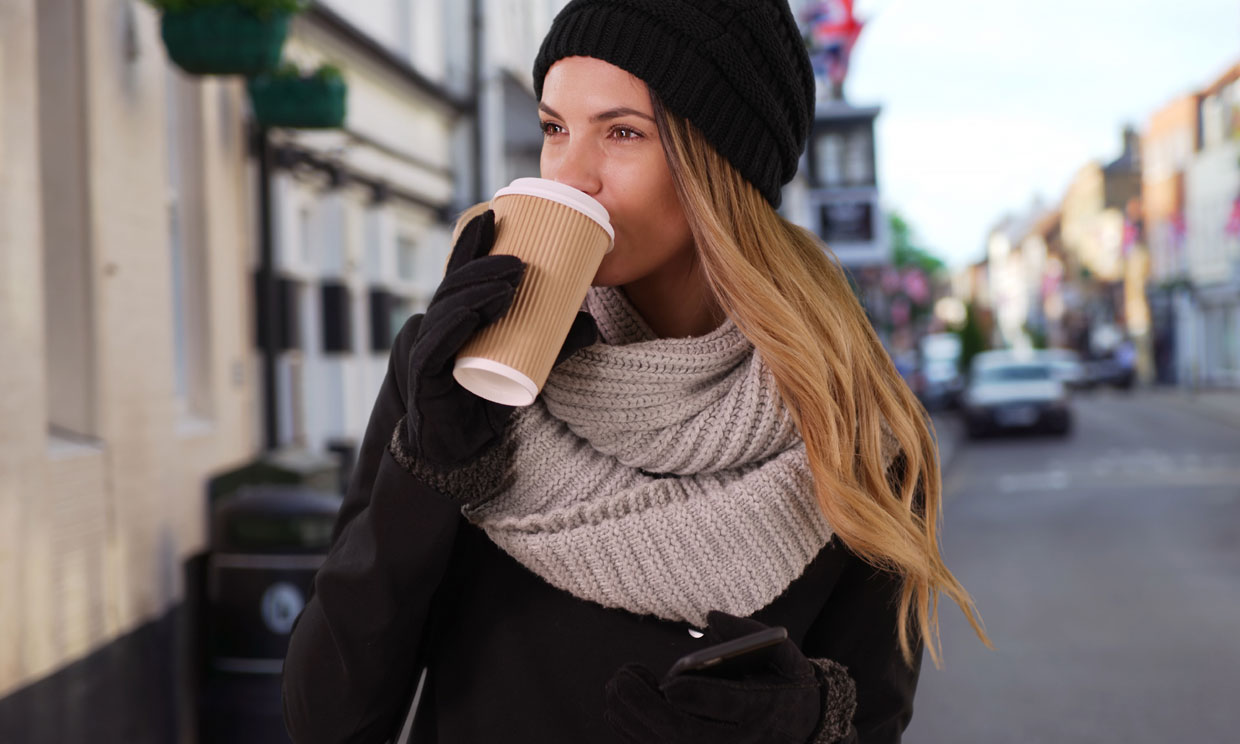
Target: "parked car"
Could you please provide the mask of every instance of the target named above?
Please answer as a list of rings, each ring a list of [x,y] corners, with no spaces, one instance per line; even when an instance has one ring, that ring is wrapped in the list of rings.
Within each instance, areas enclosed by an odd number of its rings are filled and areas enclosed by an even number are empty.
[[[1090,372],[1082,361],[1078,352],[1067,349],[1049,349],[1036,352],[1035,355],[1051,364],[1053,374],[1055,378],[1060,380],[1069,388],[1073,390],[1083,389],[1091,385]]]
[[[975,357],[970,369],[969,381],[964,394],[962,410],[968,435],[972,438],[1007,430],[1039,429],[1062,435],[1070,434],[1072,423],[1070,393],[1064,381],[1057,378],[1053,363],[1034,353],[1006,353],[986,352]]]
[[[1130,342],[1124,342],[1121,346],[1106,357],[1095,359],[1088,362],[1088,376],[1092,385],[1105,385],[1124,390],[1129,390],[1133,388],[1135,381],[1135,353]]]
[[[923,403],[930,410],[941,408],[957,408],[964,385],[964,379],[959,368],[961,345],[959,336],[954,333],[935,333],[923,337],[919,344],[924,382],[924,388],[922,394]]]

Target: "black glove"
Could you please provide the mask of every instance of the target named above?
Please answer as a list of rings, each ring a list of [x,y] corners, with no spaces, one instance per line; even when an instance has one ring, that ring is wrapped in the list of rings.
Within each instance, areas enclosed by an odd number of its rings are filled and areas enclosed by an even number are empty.
[[[488,255],[495,240],[495,214],[489,209],[466,224],[455,244],[443,279],[425,312],[411,349],[409,363],[408,441],[410,453],[435,469],[450,470],[468,464],[500,440],[513,408],[478,397],[458,384],[452,375],[456,354],[475,333],[502,317],[508,311],[526,267],[515,255]],[[590,314],[580,311],[557,358],[557,364],[597,339],[597,328]]]
[[[737,678],[714,677],[706,673],[686,673],[659,681],[648,669],[632,663],[621,668],[607,685],[605,717],[611,727],[627,739],[644,744],[804,744],[817,740],[823,722],[824,680],[791,639],[771,648],[765,669]],[[715,611],[708,614],[707,642],[713,644],[737,638],[767,627],[761,623]],[[853,710],[846,711],[850,721]]]

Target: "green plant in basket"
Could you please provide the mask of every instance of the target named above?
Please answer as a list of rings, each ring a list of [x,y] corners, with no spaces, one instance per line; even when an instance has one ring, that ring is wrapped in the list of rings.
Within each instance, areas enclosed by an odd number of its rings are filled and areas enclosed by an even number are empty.
[[[145,0],[161,11],[161,34],[170,57],[179,67],[192,74],[231,74],[254,75],[274,68],[279,61],[283,44],[287,35],[290,16],[307,8],[310,0]]]
[[[270,16],[276,13],[295,14],[304,10],[310,5],[310,0],[144,0],[149,4],[161,11],[168,11],[179,12],[195,8],[214,7],[229,5],[236,6],[248,11],[261,18]]]
[[[286,62],[272,72],[252,77],[247,84],[255,117],[260,125],[268,127],[319,128],[336,128],[343,125],[346,112],[347,87],[341,69],[334,65],[326,64],[309,73],[304,73],[295,65]]]

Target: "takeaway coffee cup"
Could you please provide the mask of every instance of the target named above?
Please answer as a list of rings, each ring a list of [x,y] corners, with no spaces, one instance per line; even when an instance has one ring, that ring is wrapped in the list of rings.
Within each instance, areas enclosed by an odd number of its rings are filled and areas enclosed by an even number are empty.
[[[613,248],[614,232],[606,209],[589,195],[559,182],[538,178],[520,178],[496,192],[490,204],[496,215],[496,239],[490,255],[517,255],[528,266],[506,315],[474,336],[457,355],[453,376],[462,386],[481,397],[506,405],[521,406],[532,404],[546,380],[602,260]]]

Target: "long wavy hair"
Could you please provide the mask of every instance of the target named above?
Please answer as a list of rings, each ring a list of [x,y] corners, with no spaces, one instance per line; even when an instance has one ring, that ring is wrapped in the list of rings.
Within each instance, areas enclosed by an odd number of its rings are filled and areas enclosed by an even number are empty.
[[[957,602],[980,639],[990,645],[971,597],[943,563],[937,533],[941,519],[941,481],[933,426],[927,413],[900,376],[868,320],[834,254],[812,233],[785,220],[707,141],[693,124],[667,110],[652,90],[651,97],[659,134],[674,183],[693,235],[704,276],[721,307],[749,339],[766,362],[805,442],[818,504],[835,533],[849,549],[874,566],[901,577],[897,636],[905,661],[912,664],[914,637],[927,647],[936,666],[940,661],[937,607],[940,592]],[[882,447],[884,421],[900,445],[900,454],[891,468],[885,470]]]
[[[941,515],[941,484],[936,445],[929,416],[901,378],[868,321],[836,257],[814,234],[785,220],[687,120],[668,111],[651,90],[656,123],[675,187],[695,240],[697,260],[720,308],[735,322],[765,360],[805,442],[818,505],[836,535],[847,548],[871,564],[902,579],[896,633],[905,662],[913,664],[915,638],[927,648],[936,666],[940,663],[937,605],[940,592],[956,602],[983,643],[991,646],[971,597],[944,564],[937,539]],[[882,445],[884,423],[899,444],[900,454],[890,468],[884,468]],[[467,209],[457,221],[453,241],[467,221],[489,207],[484,202]]]

